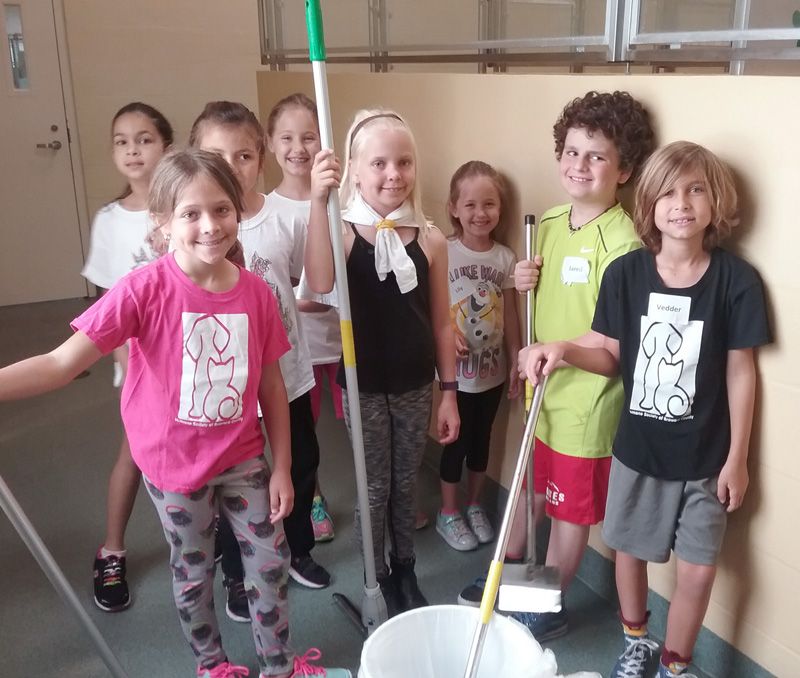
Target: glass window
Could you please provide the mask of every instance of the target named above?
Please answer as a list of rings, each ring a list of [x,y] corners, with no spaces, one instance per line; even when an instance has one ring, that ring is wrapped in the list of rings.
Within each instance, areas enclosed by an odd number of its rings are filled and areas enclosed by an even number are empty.
[[[4,8],[4,15],[8,45],[11,73],[15,90],[25,90],[29,89],[28,73],[26,63],[21,10],[20,5],[6,4]]]
[[[730,30],[740,28],[765,29],[773,28],[793,28],[793,13],[799,8],[795,0],[641,0],[641,9],[640,32],[651,32],[655,33],[718,30]],[[736,26],[737,5],[744,11],[749,10],[743,18],[744,26]]]
[[[566,37],[596,35],[603,35],[605,31],[606,0],[510,0],[506,6],[505,38],[511,39],[533,37]]]

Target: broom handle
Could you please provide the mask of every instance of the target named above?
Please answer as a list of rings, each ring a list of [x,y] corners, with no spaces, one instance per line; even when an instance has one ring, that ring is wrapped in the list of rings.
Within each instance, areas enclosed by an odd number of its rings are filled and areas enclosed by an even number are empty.
[[[127,675],[114,654],[80,602],[63,573],[1,476],[0,477],[0,506],[53,586],[65,602],[74,612],[93,642],[110,672],[114,678],[127,678]]]
[[[526,468],[526,517],[527,535],[525,560],[529,563],[535,564],[536,557],[535,534],[535,523],[533,518],[534,502],[533,473],[533,451],[530,456],[530,460]],[[532,261],[536,254],[538,230],[538,225],[534,215],[528,214],[525,219],[526,253],[527,258]],[[535,338],[534,328],[535,310],[535,292],[532,288],[526,292],[526,346],[532,345]],[[530,412],[533,396],[533,387],[528,379],[525,383],[525,411],[526,415]]]

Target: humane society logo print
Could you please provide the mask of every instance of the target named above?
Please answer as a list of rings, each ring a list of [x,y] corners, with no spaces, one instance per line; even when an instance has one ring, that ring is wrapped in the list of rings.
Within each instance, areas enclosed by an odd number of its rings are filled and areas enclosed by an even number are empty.
[[[241,419],[243,411],[242,396],[247,384],[248,368],[248,318],[246,314],[201,314],[184,312],[182,316],[183,351],[181,385],[178,421],[197,426],[213,426],[233,423]]]
[[[640,342],[635,366],[629,410],[631,414],[655,418],[665,421],[677,421],[691,419],[696,385],[696,373],[702,339],[703,321],[689,321],[690,298],[669,295],[651,294],[648,315],[641,317],[640,332]]]

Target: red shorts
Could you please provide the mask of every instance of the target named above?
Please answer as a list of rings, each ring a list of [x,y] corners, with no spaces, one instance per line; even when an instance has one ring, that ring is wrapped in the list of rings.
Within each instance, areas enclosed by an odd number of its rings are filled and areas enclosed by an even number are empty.
[[[342,398],[342,389],[336,382],[336,378],[339,362],[337,362],[312,366],[315,379],[315,384],[310,393],[312,411],[313,419],[315,423],[319,417],[323,387],[323,382],[325,375],[327,375],[336,418],[343,419]]]
[[[552,449],[537,438],[535,442],[534,455],[534,490],[536,494],[545,494],[547,515],[558,520],[581,525],[592,525],[600,522],[604,519],[611,462],[611,456],[600,458],[584,458],[561,454]]]

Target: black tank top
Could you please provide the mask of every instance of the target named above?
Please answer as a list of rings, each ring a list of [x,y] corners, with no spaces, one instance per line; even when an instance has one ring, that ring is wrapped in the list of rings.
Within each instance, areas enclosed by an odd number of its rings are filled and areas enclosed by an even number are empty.
[[[418,235],[404,248],[416,267],[418,285],[411,291],[401,295],[393,272],[389,272],[385,280],[380,282],[376,271],[374,247],[360,235],[351,223],[355,237],[347,262],[347,271],[359,390],[364,392],[401,394],[423,386],[434,379],[435,345],[430,317],[429,280],[429,265],[424,252],[418,242]],[[344,388],[345,381],[343,360],[340,360],[337,383]]]

